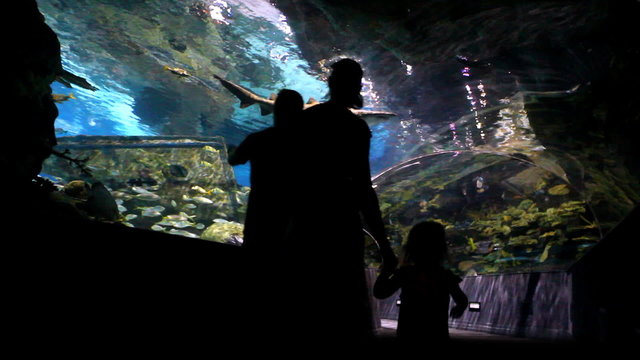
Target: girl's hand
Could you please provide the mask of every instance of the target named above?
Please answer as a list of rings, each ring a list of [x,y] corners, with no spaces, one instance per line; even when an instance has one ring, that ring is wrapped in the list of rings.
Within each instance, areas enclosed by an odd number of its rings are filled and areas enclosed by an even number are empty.
[[[466,306],[463,306],[457,305],[453,307],[450,313],[450,316],[453,318],[460,318],[466,309]]]

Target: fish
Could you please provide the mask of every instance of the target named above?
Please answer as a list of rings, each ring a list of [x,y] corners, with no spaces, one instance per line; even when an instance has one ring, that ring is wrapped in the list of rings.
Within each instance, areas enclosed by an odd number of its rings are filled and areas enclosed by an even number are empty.
[[[152,192],[142,187],[134,186],[130,189],[133,191],[137,193],[138,194],[149,194]]]
[[[167,232],[174,235],[177,235],[192,238],[198,238],[198,235],[182,230],[171,229]]]
[[[552,187],[548,189],[548,193],[552,195],[559,196],[566,195],[570,193],[570,191],[569,187],[565,184],[561,184]]]
[[[192,216],[190,216],[183,212],[179,213],[181,214],[175,215],[168,215],[164,218],[167,220],[172,221],[183,221],[190,220],[194,217]]]
[[[135,196],[135,198],[140,200],[147,201],[158,201],[162,198],[159,195],[149,192],[147,193],[142,193]]]
[[[147,209],[143,211],[141,215],[144,217],[157,217],[162,216],[161,212],[151,209]]]
[[[256,104],[260,107],[261,115],[265,116],[272,113],[277,95],[272,93],[269,98],[265,98],[242,86],[229,81],[219,76],[214,74],[214,78],[218,80],[222,85],[240,100],[240,108],[245,108]],[[388,119],[397,116],[396,113],[384,111],[357,109],[350,109],[354,114],[363,118],[366,120],[370,119],[373,120]],[[321,103],[313,98],[310,98],[304,106],[305,110]]]
[[[73,84],[88,90],[95,91],[99,89],[92,85],[85,79],[70,72],[66,70],[62,70],[62,72],[58,74],[55,80],[63,84],[69,88],[72,88],[72,84]]]
[[[178,228],[180,229],[194,226],[194,224],[188,221],[181,220],[179,221],[174,221],[170,223],[172,227]]]
[[[77,99],[73,93],[71,93],[67,95],[63,94],[53,94],[51,95],[55,103],[62,103],[71,99]]]
[[[191,74],[189,73],[184,69],[176,67],[170,67],[165,65],[163,68],[173,73],[182,77],[191,77]]]
[[[191,187],[191,190],[193,190],[199,193],[204,194],[208,194],[208,191],[203,188],[199,186],[195,185],[196,186]]]
[[[215,203],[211,200],[207,198],[203,197],[193,197],[192,200],[199,204],[212,204]]]

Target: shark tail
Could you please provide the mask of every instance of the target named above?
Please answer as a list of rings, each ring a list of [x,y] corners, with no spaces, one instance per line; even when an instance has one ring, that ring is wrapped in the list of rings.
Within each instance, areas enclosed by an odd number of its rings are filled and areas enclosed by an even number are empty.
[[[220,81],[221,85],[228,90],[240,100],[240,108],[244,109],[245,108],[251,106],[257,102],[249,96],[244,92],[243,92],[241,87],[231,83],[217,75],[214,74],[214,78]]]
[[[270,106],[262,104],[260,104],[261,114],[263,116],[268,115],[272,113],[272,109]]]
[[[250,106],[256,103],[257,102],[252,101],[249,99],[241,99],[240,109],[241,108],[243,109]]]

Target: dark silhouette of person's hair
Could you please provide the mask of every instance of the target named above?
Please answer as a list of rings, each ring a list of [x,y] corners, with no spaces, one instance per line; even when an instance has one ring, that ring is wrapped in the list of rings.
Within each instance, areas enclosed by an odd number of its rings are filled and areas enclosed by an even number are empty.
[[[404,256],[403,260],[405,264],[413,263],[414,264],[441,264],[446,260],[447,254],[447,246],[444,227],[440,223],[429,221],[424,221],[413,226],[408,235],[406,244],[404,246]]]
[[[288,89],[284,89],[279,92],[274,105],[274,127],[288,126],[292,124],[295,120],[299,120],[301,118],[304,104],[302,96],[296,91]]]
[[[445,268],[444,264],[447,258],[447,247],[444,227],[437,222],[429,221],[416,224],[410,231],[403,249],[404,253],[403,261],[400,267],[394,271],[390,271],[383,269],[374,286],[374,296],[378,298],[387,298],[400,289],[400,309],[397,332],[398,338],[414,346],[417,341],[440,345],[449,338],[448,327],[448,314],[455,318],[460,317],[467,307],[468,299],[459,286],[461,279]],[[449,314],[449,305],[450,297],[454,299],[455,305]]]

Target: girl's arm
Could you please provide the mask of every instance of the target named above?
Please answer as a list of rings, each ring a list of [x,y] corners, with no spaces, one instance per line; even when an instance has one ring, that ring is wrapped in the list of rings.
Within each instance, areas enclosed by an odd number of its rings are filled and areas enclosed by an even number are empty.
[[[449,292],[455,303],[455,304],[450,313],[451,318],[458,318],[462,316],[468,305],[468,298],[464,292],[460,288],[459,284],[462,280],[458,277],[453,274],[454,273],[449,272],[450,280]]]
[[[468,299],[466,295],[460,288],[458,284],[451,290],[451,295],[456,305],[452,309],[450,315],[453,318],[458,318],[462,316],[468,305]]]

